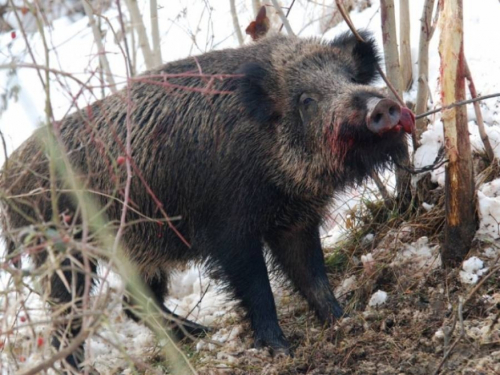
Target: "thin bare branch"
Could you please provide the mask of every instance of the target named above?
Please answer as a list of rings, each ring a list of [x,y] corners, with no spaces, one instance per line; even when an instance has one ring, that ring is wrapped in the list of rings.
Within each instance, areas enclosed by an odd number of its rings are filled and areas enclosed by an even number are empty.
[[[500,93],[493,93],[495,94],[486,95],[466,100],[458,101],[449,105],[441,107],[439,107],[430,111],[415,115],[416,119],[420,119],[420,118],[434,114],[445,110],[464,105],[480,101],[489,99],[491,98],[500,97]]]
[[[58,361],[65,358],[78,349],[80,345],[87,339],[91,332],[89,329],[82,330],[74,339],[72,339],[69,345],[52,356],[47,360],[32,368],[20,374],[23,375],[32,375],[41,373],[41,372],[50,368]]]
[[[486,154],[491,162],[495,157],[494,152],[489,139],[488,135],[486,133],[482,114],[479,103],[477,101],[473,103],[475,111],[477,123],[479,130],[480,136],[485,148]],[[477,98],[477,92],[475,86],[467,61],[465,61],[465,74],[469,84],[469,90],[472,98]]]
[[[293,36],[295,35],[281,7],[278,2],[278,0],[271,0],[272,3],[282,22],[284,26],[287,31],[288,35],[292,35]]]
[[[292,2],[288,8],[287,12],[285,16],[287,19],[288,21],[288,17],[295,3],[295,0],[292,0]],[[279,31],[281,32],[284,26],[284,23],[282,23],[282,25],[280,27]]]
[[[126,73],[132,77],[135,76],[135,67],[133,63],[132,64],[132,59],[130,53],[127,38],[127,32],[124,24],[123,15],[121,8],[121,0],[116,0],[116,1],[118,12],[121,30],[125,47],[125,53],[127,61],[128,73]],[[132,35],[133,37],[133,32]]]
[[[113,75],[112,75],[108,60],[107,59],[103,42],[102,41],[102,36],[96,23],[94,17],[94,12],[91,6],[87,0],[82,0],[82,4],[85,12],[89,20],[89,24],[92,30],[95,42],[97,46],[98,50],[99,60],[104,71],[110,90],[114,93],[117,91]]]
[[[373,172],[371,176],[375,183],[384,201],[384,203],[388,209],[392,209],[391,201],[390,196],[388,192],[386,187],[380,178],[377,172]]]

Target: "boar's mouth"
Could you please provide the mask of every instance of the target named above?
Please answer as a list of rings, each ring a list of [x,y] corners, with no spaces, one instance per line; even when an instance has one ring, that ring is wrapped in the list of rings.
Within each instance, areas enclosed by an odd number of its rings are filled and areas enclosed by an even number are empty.
[[[406,108],[402,108],[391,100],[383,98],[375,98],[368,106],[367,116],[344,119],[336,119],[327,132],[327,138],[328,148],[337,162],[349,166],[357,166],[356,174],[364,175],[369,174],[371,170],[383,168],[388,164],[401,162],[407,153],[407,144],[405,140],[407,134],[411,134],[415,124],[415,118],[412,112]]]

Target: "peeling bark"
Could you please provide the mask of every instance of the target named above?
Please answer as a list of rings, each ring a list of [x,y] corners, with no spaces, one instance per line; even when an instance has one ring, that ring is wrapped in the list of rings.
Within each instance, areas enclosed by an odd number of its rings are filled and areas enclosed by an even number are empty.
[[[460,106],[443,110],[442,119],[444,127],[445,148],[449,162],[446,168],[445,183],[445,208],[446,222],[444,230],[444,241],[441,251],[442,260],[445,267],[454,267],[461,263],[469,251],[476,229],[475,195],[472,160],[466,106]],[[446,0],[444,4],[442,15],[442,29],[439,50],[441,58],[441,97],[443,106],[465,99],[465,78],[466,74],[463,47],[463,9],[462,0]]]

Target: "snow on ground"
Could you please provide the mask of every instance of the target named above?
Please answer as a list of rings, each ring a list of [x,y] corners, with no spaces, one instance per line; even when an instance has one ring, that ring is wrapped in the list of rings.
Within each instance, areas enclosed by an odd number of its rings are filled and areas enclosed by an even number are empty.
[[[163,60],[170,61],[216,48],[235,47],[237,43],[232,27],[228,1],[220,0],[201,3],[195,0],[159,1],[159,11]],[[50,54],[50,64],[54,69],[74,73],[77,78],[97,87],[90,92],[85,91],[75,99],[80,88],[77,82],[64,78],[51,86],[51,98],[56,119],[109,93],[106,88],[102,91],[98,88],[100,81],[95,75],[98,59],[87,17],[74,16],[72,20],[66,17],[54,20],[51,26],[44,29],[50,45],[55,47]],[[239,338],[242,328],[238,325],[226,329],[223,321],[238,317],[237,309],[220,287],[203,274],[199,268],[191,267],[175,274],[171,281],[171,295],[167,303],[169,308],[200,323],[215,326],[218,330],[211,339],[243,345]],[[483,42],[500,33],[500,7],[496,0],[484,0],[480,2],[464,1],[465,53],[479,93],[485,95],[500,92],[499,49],[486,46]],[[44,119],[44,92],[34,69],[17,69],[15,75],[4,69],[0,71],[0,88],[9,89],[18,86],[17,100],[10,100],[6,109],[0,112],[0,129],[6,138],[8,154],[17,147]],[[93,337],[87,344],[91,361],[103,374],[111,369],[126,366],[126,360],[120,355],[120,351],[106,343],[106,338],[121,343],[126,352],[141,357],[154,349],[155,343],[151,333],[141,325],[123,317],[118,293],[113,296],[114,307],[110,311],[107,322],[99,332],[101,337]],[[323,231],[325,247],[333,247],[348,229],[351,210],[356,209],[361,201],[373,195],[376,190],[369,185],[362,190],[352,188],[339,196]],[[481,187],[478,193],[481,222],[478,234],[499,238],[500,208],[500,181],[496,180]],[[425,237],[409,245],[400,244],[393,265],[407,265],[421,271],[439,266],[438,248],[430,245]],[[110,23],[102,22],[107,55],[118,83],[122,86],[125,80],[125,65],[122,53],[114,41],[113,30],[120,30],[117,9],[113,6],[104,13]],[[305,36],[319,35],[318,23],[308,21],[324,16],[325,9],[318,2],[298,1],[292,10],[290,20],[293,28]],[[431,124],[422,137],[422,146],[414,155],[415,167],[421,167],[432,163],[443,142],[443,132],[439,114],[431,116]],[[25,359],[17,364],[24,369],[47,356],[47,352],[33,350],[44,336],[43,326],[33,332],[26,328],[20,329],[8,340],[16,340],[26,336],[17,359]],[[0,36],[0,65],[17,61],[32,63],[20,32],[14,40],[9,32]],[[496,155],[500,157],[500,101],[496,98],[480,103],[485,123]],[[352,12],[351,17],[357,27],[372,30],[381,46],[379,0],[374,0],[371,7],[361,12]],[[439,59],[437,48],[439,33],[438,29],[431,43],[429,78],[433,106],[439,106],[438,76],[439,72]],[[423,0],[410,2],[412,26],[411,42],[413,62],[417,59],[419,24]],[[36,295],[31,294],[25,303],[33,320],[47,320],[46,312]],[[478,278],[484,269],[479,258],[471,258],[462,266],[467,280]],[[29,34],[30,45],[38,64],[46,64],[40,34]],[[475,150],[482,149],[473,109],[469,104],[468,108],[471,141]],[[240,1],[237,5],[240,22],[243,28],[253,19],[249,3]],[[344,280],[335,291],[339,296],[352,290],[356,282],[356,277]],[[1,301],[3,314],[17,318],[16,324],[23,325],[23,315],[5,311],[8,302],[15,302],[12,296]],[[373,253],[365,256],[362,260],[368,269],[385,250],[376,248]],[[346,30],[348,26],[341,24],[322,36],[328,40]],[[444,186],[444,168],[432,172],[433,181]],[[495,247],[484,250],[484,259],[494,259],[499,252]],[[1,363],[13,365],[11,355],[1,352]],[[138,2],[146,20],[149,16],[149,8],[144,1]],[[273,288],[277,295],[285,294],[279,282],[273,280]],[[110,287],[120,290],[120,280],[112,275]],[[213,349],[201,340],[196,347],[200,351]],[[415,100],[416,88],[405,94],[405,100]],[[136,57],[140,71],[145,67],[139,52]],[[7,275],[2,275],[1,288],[6,291]],[[0,329],[4,330],[12,323],[4,320]],[[394,186],[393,177],[388,175],[388,186]],[[2,367],[2,373],[8,373],[7,367]],[[4,153],[0,152],[0,164]]]
[[[476,284],[480,277],[488,271],[488,267],[484,267],[484,262],[476,256],[474,256],[463,262],[462,269],[459,274],[461,282],[465,284]]]
[[[478,200],[478,205],[480,220],[480,227],[478,233],[480,234],[487,235],[494,239],[500,238],[500,178],[483,185],[477,192]]]
[[[410,244],[403,244],[403,247],[398,252],[391,265],[396,266],[394,265],[407,267],[416,271],[420,274],[425,274],[433,269],[441,266],[441,261],[439,253],[439,246],[429,246],[428,239],[427,237],[420,237],[417,241]]]
[[[375,307],[383,305],[386,301],[388,297],[387,292],[381,290],[377,290],[371,297],[368,303],[369,307]]]

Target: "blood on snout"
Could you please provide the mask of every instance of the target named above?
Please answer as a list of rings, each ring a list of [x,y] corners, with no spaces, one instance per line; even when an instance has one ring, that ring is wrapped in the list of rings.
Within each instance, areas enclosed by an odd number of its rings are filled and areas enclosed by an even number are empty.
[[[401,108],[400,120],[398,125],[402,126],[403,130],[407,133],[410,134],[412,133],[412,129],[415,128],[415,116],[412,111],[407,108],[403,107],[404,108]]]

